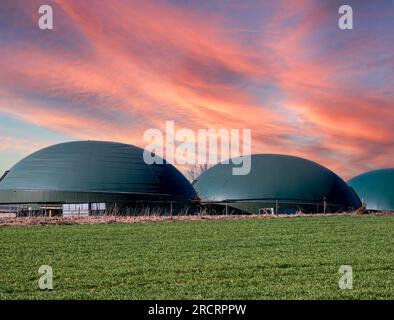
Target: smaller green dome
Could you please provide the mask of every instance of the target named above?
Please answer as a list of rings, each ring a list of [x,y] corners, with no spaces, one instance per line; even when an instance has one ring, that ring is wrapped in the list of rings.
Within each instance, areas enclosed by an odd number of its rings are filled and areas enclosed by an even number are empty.
[[[200,176],[194,185],[195,189],[202,201],[212,203],[230,203],[231,206],[250,213],[258,213],[260,209],[267,207],[274,207],[278,202],[280,207],[311,212],[323,211],[323,204],[327,205],[330,211],[346,210],[360,207],[361,203],[357,196],[349,186],[338,175],[326,168],[314,162],[294,156],[271,154],[256,154],[251,156],[251,172],[246,175],[233,175],[234,164],[218,164],[208,170]]]
[[[394,210],[394,167],[389,169],[383,169],[366,172],[353,178],[348,181],[349,185],[353,188],[360,198],[366,205],[367,209],[374,210]]]

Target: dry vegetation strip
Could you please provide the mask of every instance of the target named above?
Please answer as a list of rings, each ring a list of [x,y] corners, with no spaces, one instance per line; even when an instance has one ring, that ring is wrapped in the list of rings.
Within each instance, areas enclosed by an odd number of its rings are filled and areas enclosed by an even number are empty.
[[[277,215],[181,215],[165,216],[161,215],[137,216],[91,216],[55,217],[0,217],[0,227],[15,226],[57,225],[59,225],[110,224],[116,223],[127,224],[150,222],[192,221],[211,220],[229,220],[252,219],[268,219],[289,218],[310,217],[333,216],[355,216],[360,215],[356,212],[351,213],[324,214],[320,213],[312,214]],[[394,212],[371,212],[367,215],[375,216],[390,215],[394,215]]]

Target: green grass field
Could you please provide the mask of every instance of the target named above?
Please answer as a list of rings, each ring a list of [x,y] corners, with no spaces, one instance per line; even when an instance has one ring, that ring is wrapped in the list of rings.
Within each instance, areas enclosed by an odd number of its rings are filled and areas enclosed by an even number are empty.
[[[248,219],[232,221],[189,221],[129,224],[22,227],[0,228],[0,299],[388,299],[394,299],[394,216],[338,216],[334,217],[313,217],[285,219]],[[51,265],[54,273],[54,290],[42,292],[38,287],[38,270],[41,265]],[[354,278],[352,290],[339,290],[338,285],[339,276],[338,270],[341,265],[352,265]]]

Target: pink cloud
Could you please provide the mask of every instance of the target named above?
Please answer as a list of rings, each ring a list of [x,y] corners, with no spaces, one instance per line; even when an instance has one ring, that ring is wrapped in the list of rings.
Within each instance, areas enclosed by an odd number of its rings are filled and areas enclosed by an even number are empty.
[[[57,0],[55,7],[60,27],[54,30],[54,39],[39,32],[33,35],[37,41],[11,42],[0,47],[0,111],[37,125],[81,139],[115,140],[141,145],[144,130],[151,127],[164,128],[165,120],[174,120],[179,127],[197,128],[251,128],[253,132],[253,151],[295,154],[315,160],[347,177],[374,166],[393,166],[392,156],[394,132],[393,96],[389,94],[394,80],[388,76],[380,91],[360,81],[382,66],[374,59],[377,46],[382,46],[382,39],[374,37],[350,37],[346,44],[335,51],[328,47],[329,53],[321,53],[318,31],[331,29],[337,15],[313,1],[297,1],[290,4],[278,1],[267,4],[270,9],[275,9],[275,14],[261,22],[261,30],[255,30],[256,42],[246,44],[229,32],[226,17],[175,6],[163,1],[95,1]],[[267,103],[258,90],[268,85],[275,86],[279,93]],[[230,1],[231,10],[249,10],[256,5],[239,6]],[[394,59],[389,57],[384,60],[388,68],[393,68]],[[358,66],[352,58],[355,54],[366,65]],[[62,45],[63,41],[77,47],[73,52]],[[394,46],[384,43],[382,51],[391,52]],[[53,41],[53,45],[47,47],[44,41]],[[31,14],[32,21],[37,18],[36,14]],[[65,26],[72,26],[72,30],[65,30]]]

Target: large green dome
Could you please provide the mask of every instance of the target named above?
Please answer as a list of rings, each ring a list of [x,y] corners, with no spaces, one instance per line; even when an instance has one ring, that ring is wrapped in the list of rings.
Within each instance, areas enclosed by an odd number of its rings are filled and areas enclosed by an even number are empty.
[[[348,183],[352,186],[362,200],[366,205],[367,209],[374,210],[394,210],[394,168],[390,169],[383,169],[367,172],[350,179]]]
[[[161,164],[147,165],[143,159],[143,149],[130,145],[112,142],[90,141],[78,141],[59,144],[38,151],[30,155],[16,164],[0,182],[0,203],[33,203],[50,202],[111,201],[137,199],[193,198],[195,193],[193,188],[183,175],[173,166],[165,163]]]
[[[328,169],[314,162],[293,156],[270,154],[251,155],[251,172],[247,175],[232,175],[233,164],[218,164],[211,168],[200,176],[194,186],[201,199],[206,202],[226,203],[233,207],[249,213],[258,213],[261,208],[273,207],[277,205],[284,210],[323,211],[324,204],[330,212],[360,207],[361,203],[357,196],[349,186],[338,176]]]

